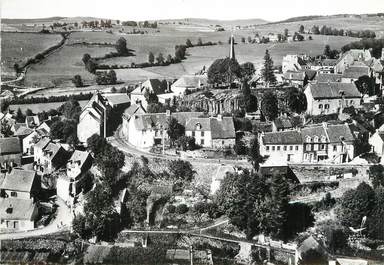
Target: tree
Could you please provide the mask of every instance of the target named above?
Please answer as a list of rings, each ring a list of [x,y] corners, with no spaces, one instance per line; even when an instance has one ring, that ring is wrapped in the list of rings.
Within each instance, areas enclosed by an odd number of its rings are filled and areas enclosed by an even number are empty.
[[[329,46],[328,44],[326,45],[325,46],[323,54],[326,58],[330,58],[331,54],[330,44]]]
[[[242,92],[245,105],[245,110],[248,112],[253,112],[257,110],[257,98],[251,92],[248,82],[245,79],[242,83]]]
[[[58,120],[53,123],[51,127],[50,135],[52,139],[58,139],[71,144],[77,142],[77,122],[74,120],[64,120],[62,121]]]
[[[176,140],[176,141],[179,146],[180,146],[183,151],[190,150],[194,150],[196,147],[195,138],[190,136],[186,136],[184,135],[180,137]]]
[[[88,60],[85,66],[88,72],[89,72],[93,74],[97,73],[96,72],[97,64],[92,60],[94,59],[89,59],[91,60]]]
[[[356,86],[361,93],[364,94],[371,96],[376,94],[375,87],[375,83],[374,78],[369,77],[368,75],[363,75],[365,76],[360,76],[357,81],[355,81]]]
[[[186,50],[187,46],[183,45],[176,45],[175,48],[175,61],[179,62],[183,60],[184,59],[185,59],[186,54]]]
[[[378,187],[380,188],[375,189],[375,206],[372,211],[371,216],[367,218],[368,233],[370,237],[375,239],[384,240],[384,190],[383,186]]]
[[[366,183],[362,182],[355,190],[349,190],[344,193],[341,199],[339,217],[343,225],[356,228],[360,227],[361,222],[363,217],[370,215],[375,205],[375,194],[372,188]]]
[[[13,66],[14,70],[16,74],[16,75],[20,72],[20,68],[19,64],[15,63]]]
[[[99,85],[114,85],[117,83],[117,79],[116,72],[113,70],[109,70],[108,72],[106,71],[101,71],[96,74],[96,83]]]
[[[15,118],[16,122],[20,123],[24,123],[25,121],[25,116],[22,112],[20,108],[20,106],[17,110]]]
[[[26,113],[26,116],[33,116],[34,114],[32,110],[28,108],[27,109],[25,113]]]
[[[234,147],[234,151],[235,151],[237,155],[246,155],[248,153],[248,149],[244,142],[240,139],[238,139],[238,141],[237,139]]]
[[[304,26],[302,25],[300,25],[299,29],[299,33],[303,34],[304,32]]]
[[[76,87],[83,87],[83,84],[82,79],[80,75],[75,75],[73,79],[72,78],[72,82],[75,86]]]
[[[187,39],[186,44],[187,47],[193,47],[193,45],[190,39]]]
[[[215,83],[220,84],[225,83],[230,84],[236,79],[241,77],[241,69],[236,59],[227,57],[227,58],[223,59],[219,59],[215,60],[209,68],[207,74],[209,83]]]
[[[297,89],[298,88],[291,88],[288,92],[288,106],[290,109],[292,111],[300,114],[300,113],[304,112],[307,108],[307,102],[305,94]]]
[[[95,155],[96,155],[104,150],[104,149],[107,144],[107,140],[97,134],[93,134],[92,136],[87,139],[87,144],[88,150],[90,150]]]
[[[148,57],[148,62],[151,64],[153,64],[155,59],[154,56],[155,55],[151,52],[149,52]]]
[[[320,31],[318,26],[314,25],[311,30],[312,33],[316,35],[320,34]]]
[[[272,60],[268,51],[269,50],[266,50],[264,58],[264,64],[261,72],[263,80],[264,80],[267,85],[272,84],[276,82],[276,78],[273,71],[273,60]]]
[[[147,107],[147,112],[150,113],[164,113],[166,111],[166,107],[162,104],[158,102],[156,103],[149,103]]]
[[[2,126],[0,126],[1,128],[0,133],[2,136],[3,137],[9,137],[13,135],[12,127],[8,120],[7,119],[3,119],[0,124]]]
[[[169,53],[166,60],[166,63],[171,64],[173,61],[173,59],[171,55]]]
[[[196,173],[196,171],[194,171],[192,166],[190,162],[188,161],[182,160],[178,159],[180,160],[171,160],[168,165],[168,168],[171,176],[174,180],[178,180],[182,183],[186,182],[190,182],[193,180],[194,176]]]
[[[85,65],[86,65],[91,58],[91,56],[87,53],[83,55],[82,60]]]
[[[172,117],[169,121],[168,126],[167,133],[171,141],[172,146],[176,140],[180,137],[184,135],[185,130],[184,126],[177,121],[177,119],[173,118]]]
[[[82,110],[82,109],[78,101],[74,99],[71,99],[67,101],[58,108],[58,111],[66,118],[70,120],[75,120],[77,121],[79,117]]]
[[[375,189],[380,187],[384,187],[384,166],[380,164],[376,164],[378,165],[373,165],[369,167],[369,178],[371,179],[372,183],[372,184]]]
[[[164,64],[164,58],[162,53],[159,53],[157,57],[156,58],[157,64],[161,64],[160,65]]]
[[[261,164],[264,160],[264,159],[260,154],[260,147],[257,136],[254,136],[251,141],[249,152],[248,154],[252,162],[254,169],[258,171],[259,170],[260,162]]]
[[[121,37],[117,40],[117,41],[115,45],[116,50],[119,55],[127,55],[129,52],[127,48],[127,43],[125,38]]]
[[[287,38],[289,36],[289,32],[287,28],[285,28],[284,31],[284,36]]]
[[[249,62],[247,62],[240,65],[241,69],[241,74],[242,78],[247,79],[245,80],[250,80],[253,76],[255,72],[255,68],[253,63]]]
[[[263,114],[267,119],[271,121],[278,117],[278,103],[277,98],[274,93],[273,93],[269,91],[265,93],[264,94],[262,98],[261,107],[261,109]]]
[[[198,38],[197,46],[202,46],[203,44],[202,39],[200,38]]]
[[[241,37],[241,42],[243,43],[247,42],[246,41],[245,37]]]

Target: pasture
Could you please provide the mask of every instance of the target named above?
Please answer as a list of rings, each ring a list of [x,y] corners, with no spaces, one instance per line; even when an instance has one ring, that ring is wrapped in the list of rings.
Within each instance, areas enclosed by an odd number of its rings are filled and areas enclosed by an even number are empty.
[[[10,110],[15,112],[20,108],[23,113],[25,113],[27,109],[33,110],[31,111],[36,114],[43,111],[47,111],[53,109],[57,109],[66,102],[51,102],[49,103],[27,104],[20,104],[10,105],[9,108]],[[79,103],[81,107],[84,107],[88,101],[89,100],[80,100]]]
[[[2,76],[14,76],[14,72],[13,65],[17,62],[20,66],[25,62],[27,58],[33,57],[37,54],[54,45],[61,41],[61,36],[58,34],[50,34],[28,33],[23,33],[1,32],[1,62]]]

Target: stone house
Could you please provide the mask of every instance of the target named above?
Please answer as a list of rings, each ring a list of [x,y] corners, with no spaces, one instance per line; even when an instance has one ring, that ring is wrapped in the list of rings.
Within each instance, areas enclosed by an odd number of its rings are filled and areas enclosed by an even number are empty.
[[[379,156],[381,157],[384,153],[384,131],[381,131],[377,130],[369,139],[369,143],[372,147],[374,152]]]
[[[67,156],[67,152],[60,144],[52,142],[49,138],[42,138],[39,142],[35,144],[34,149],[34,166],[35,170],[39,171],[43,174],[49,174],[56,170],[62,166],[66,163]]]
[[[219,114],[217,117],[193,118],[189,119],[186,124],[185,128],[185,132],[186,136],[190,136],[194,137],[197,144],[203,147],[214,148],[231,148],[235,145],[235,141],[236,137],[233,119],[232,117],[223,117]]]
[[[175,82],[171,85],[171,89],[172,91],[173,92],[179,96],[185,95],[186,91],[193,92],[204,89],[208,84],[208,80],[206,75],[184,75],[181,77]]]
[[[9,137],[7,138],[0,138],[0,167],[1,171],[5,170],[9,170],[14,167],[17,166],[21,166],[22,151],[21,142],[19,138],[17,137]]]
[[[134,104],[141,104],[145,110],[146,108],[147,110],[148,103],[145,97],[145,93],[152,93],[156,95],[163,94],[167,91],[167,85],[158,79],[148,79],[140,85],[130,93],[130,99],[133,105]]]
[[[31,200],[27,200],[8,197],[10,198],[0,198],[0,228],[5,229],[9,231],[20,231],[31,230],[35,228],[35,224],[38,217],[38,209],[35,203]]]
[[[91,168],[93,159],[89,152],[83,151],[75,150],[70,158],[67,163],[66,168],[66,175],[60,175],[57,181],[57,195],[64,200],[67,204],[72,204],[76,195],[77,195],[82,191],[84,182],[83,178],[85,173]]]
[[[343,108],[351,106],[358,108],[361,106],[361,94],[358,90],[355,84],[352,83],[328,82],[326,83],[309,83],[306,87],[304,91],[307,101],[307,108],[306,112],[310,115],[315,115],[328,114],[339,113]]]
[[[0,187],[2,195],[6,197],[21,199],[29,200],[30,199],[34,199],[39,192],[41,186],[40,181],[35,171],[18,169],[13,169],[10,173],[6,174],[4,179]]]

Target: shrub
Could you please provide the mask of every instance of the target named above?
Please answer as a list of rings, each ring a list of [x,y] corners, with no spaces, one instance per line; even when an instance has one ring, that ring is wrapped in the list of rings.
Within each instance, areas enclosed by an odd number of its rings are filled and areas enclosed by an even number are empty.
[[[187,205],[185,204],[179,204],[176,208],[175,210],[177,214],[183,214],[187,213],[189,209]]]
[[[170,213],[175,213],[176,209],[176,206],[172,204],[169,204],[167,207],[167,211]]]

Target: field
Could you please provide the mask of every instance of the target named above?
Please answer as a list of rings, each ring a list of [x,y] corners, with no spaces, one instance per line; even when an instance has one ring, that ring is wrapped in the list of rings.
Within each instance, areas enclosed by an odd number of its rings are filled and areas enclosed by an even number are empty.
[[[49,34],[27,33],[19,33],[1,32],[1,62],[2,76],[13,76],[14,74],[13,66],[16,62],[20,65],[24,63],[26,58],[32,57],[50,47],[56,44],[61,40],[61,36],[57,34]]]

